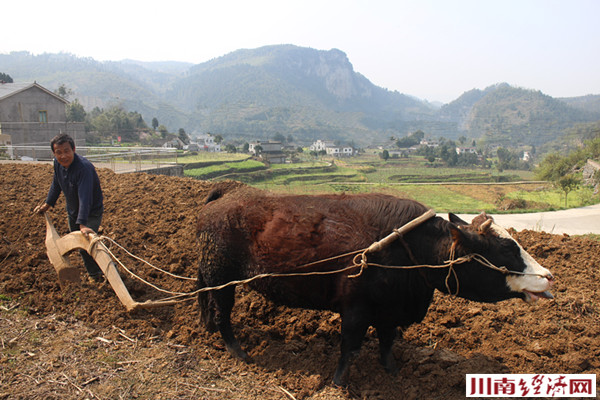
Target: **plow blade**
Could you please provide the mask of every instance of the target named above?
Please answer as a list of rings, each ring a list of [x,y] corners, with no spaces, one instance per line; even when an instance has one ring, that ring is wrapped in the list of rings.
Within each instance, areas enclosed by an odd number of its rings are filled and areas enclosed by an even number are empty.
[[[95,260],[119,299],[128,311],[145,308],[154,308],[178,303],[175,301],[153,301],[137,302],[131,296],[120,276],[117,268],[108,250],[103,243],[99,241],[94,244],[84,235],[78,231],[71,232],[63,237],[60,237],[47,213],[45,215],[47,232],[45,244],[46,244],[48,258],[56,270],[60,284],[67,281],[76,283],[80,282],[80,274],[79,269],[71,265],[68,258],[68,253],[75,250],[81,249],[87,251]]]

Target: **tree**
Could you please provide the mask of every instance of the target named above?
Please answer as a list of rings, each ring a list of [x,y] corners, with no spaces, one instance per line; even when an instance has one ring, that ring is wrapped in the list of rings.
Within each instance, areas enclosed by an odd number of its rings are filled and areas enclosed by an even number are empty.
[[[178,132],[178,136],[181,141],[186,144],[189,144],[189,137],[183,128],[179,128]]]
[[[154,131],[156,131],[159,125],[159,122],[157,118],[155,116],[152,120],[152,126]]]
[[[263,150],[262,146],[258,145],[253,147],[255,148],[254,149],[255,155],[259,155]]]
[[[557,182],[557,186],[561,188],[561,189],[565,194],[565,209],[567,206],[567,199],[569,192],[578,188],[581,183],[581,179],[577,176],[573,174],[568,174],[559,178]]]
[[[245,142],[242,147],[242,152],[247,153],[249,152],[249,143],[247,142]]]
[[[0,71],[0,82],[11,83],[13,83],[13,78],[9,75],[5,73],[1,73]]]
[[[216,144],[220,144],[223,140],[223,139],[222,135],[219,134],[215,135],[214,140],[214,141]]]
[[[158,126],[158,130],[161,135],[162,138],[165,139],[168,133],[168,129],[163,125],[159,125],[161,126]]]
[[[389,154],[388,150],[384,150],[382,151],[384,152],[380,153],[380,157],[385,161],[387,161],[389,158]]]
[[[78,99],[76,99],[66,106],[66,116],[68,122],[85,122],[86,118],[86,113],[84,107],[79,103]]]
[[[424,139],[425,134],[422,130],[418,130],[412,134],[412,137],[416,139],[419,142]]]
[[[235,145],[231,144],[227,144],[225,147],[225,151],[228,153],[236,153],[237,151],[237,149]]]
[[[563,157],[556,153],[552,153],[545,157],[539,165],[535,173],[537,178],[541,180],[545,180],[549,181],[556,182],[562,177],[568,174],[572,167],[569,164],[567,158]]]
[[[273,140],[276,141],[283,143],[285,142],[285,137],[284,135],[280,133],[277,133],[273,135]]]
[[[73,90],[67,87],[66,86],[65,84],[61,84],[55,92],[57,94],[62,97],[62,98],[67,99],[72,95],[73,95]]]

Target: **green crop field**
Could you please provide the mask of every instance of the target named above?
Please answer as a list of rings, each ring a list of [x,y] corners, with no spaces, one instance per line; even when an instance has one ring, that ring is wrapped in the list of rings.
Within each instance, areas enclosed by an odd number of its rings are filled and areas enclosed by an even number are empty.
[[[555,190],[550,183],[534,182],[532,171],[499,171],[488,168],[450,168],[432,165],[421,157],[413,157],[384,161],[372,154],[358,157],[330,160],[305,158],[305,162],[285,164],[273,164],[268,167],[258,161],[252,160],[238,161],[243,158],[226,158],[201,168],[186,169],[184,174],[200,179],[232,179],[241,181],[258,188],[276,193],[301,194],[382,192],[419,201],[439,212],[472,213],[483,211],[493,213],[542,211],[565,208],[563,191]],[[591,188],[581,187],[568,194],[568,207],[577,207],[596,203],[600,201]]]

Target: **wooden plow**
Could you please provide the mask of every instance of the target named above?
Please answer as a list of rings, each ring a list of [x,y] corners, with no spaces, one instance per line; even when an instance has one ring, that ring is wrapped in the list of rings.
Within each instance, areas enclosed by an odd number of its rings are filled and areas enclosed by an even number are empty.
[[[119,299],[128,311],[158,307],[176,304],[177,301],[172,300],[136,302],[131,296],[120,276],[117,268],[108,250],[102,242],[89,239],[79,231],[75,231],[68,234],[61,238],[47,213],[45,213],[46,225],[47,230],[45,243],[46,245],[48,258],[56,270],[61,285],[66,281],[80,283],[80,274],[79,269],[71,265],[67,256],[70,252],[80,249],[88,252],[95,260]]]

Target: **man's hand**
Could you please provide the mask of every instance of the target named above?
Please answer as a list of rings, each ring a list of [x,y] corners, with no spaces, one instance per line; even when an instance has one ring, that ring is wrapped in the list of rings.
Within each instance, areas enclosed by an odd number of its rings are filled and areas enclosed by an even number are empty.
[[[38,206],[34,209],[34,213],[42,214],[46,212],[51,207],[49,204],[45,203],[42,205]]]
[[[83,225],[80,225],[80,229],[81,233],[85,235],[88,239],[89,237],[95,235],[95,231],[90,228]]]

